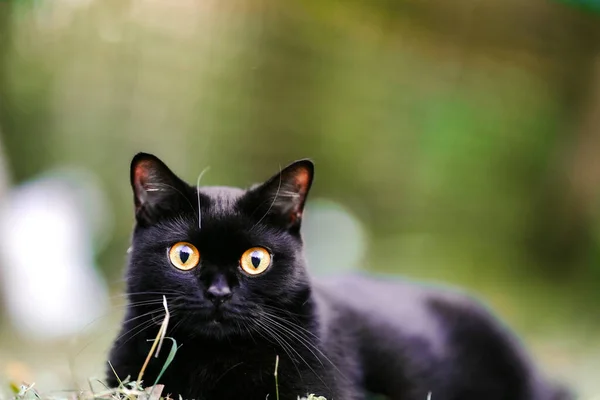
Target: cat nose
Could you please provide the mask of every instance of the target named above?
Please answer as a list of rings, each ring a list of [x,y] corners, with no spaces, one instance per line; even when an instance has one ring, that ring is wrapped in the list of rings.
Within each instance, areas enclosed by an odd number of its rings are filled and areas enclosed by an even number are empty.
[[[206,293],[207,298],[217,305],[227,300],[232,296],[232,292],[224,276],[220,275],[215,278],[207,290]]]

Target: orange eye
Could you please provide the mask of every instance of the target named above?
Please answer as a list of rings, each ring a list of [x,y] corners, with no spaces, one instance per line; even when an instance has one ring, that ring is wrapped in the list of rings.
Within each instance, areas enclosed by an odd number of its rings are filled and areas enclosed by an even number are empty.
[[[184,242],[178,242],[170,248],[169,253],[169,257],[172,264],[177,268],[185,271],[190,270],[197,266],[200,260],[200,254],[196,247],[190,243]]]
[[[240,260],[240,265],[243,271],[250,275],[258,275],[264,272],[271,264],[271,256],[269,252],[265,249],[261,247],[254,247],[244,252]]]

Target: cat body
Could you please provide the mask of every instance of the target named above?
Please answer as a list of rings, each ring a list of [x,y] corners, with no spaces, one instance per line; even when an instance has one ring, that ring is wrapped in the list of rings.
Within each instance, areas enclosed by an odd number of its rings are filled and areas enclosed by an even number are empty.
[[[156,157],[141,153],[132,162],[131,175],[137,222],[134,230],[127,277],[128,307],[123,325],[109,355],[108,384],[118,386],[112,367],[121,380],[127,376],[136,379],[164,317],[163,296],[171,313],[167,334],[181,347],[159,381],[174,398],[205,400],[237,400],[292,399],[313,394],[332,400],[364,400],[368,392],[382,394],[393,400],[425,400],[429,394],[436,400],[561,400],[569,397],[548,384],[537,372],[514,338],[479,303],[460,293],[399,281],[369,277],[358,274],[314,281],[307,272],[300,231],[304,203],[313,179],[313,164],[305,160],[293,163],[264,183],[245,190],[220,187],[191,187],[179,179]],[[157,359],[153,358],[144,372],[144,383],[152,385],[163,367],[169,350],[163,348]]]

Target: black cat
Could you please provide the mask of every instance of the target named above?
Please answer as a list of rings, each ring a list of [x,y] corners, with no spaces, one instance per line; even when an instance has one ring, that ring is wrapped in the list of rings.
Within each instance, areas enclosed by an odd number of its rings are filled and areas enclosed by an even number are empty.
[[[131,175],[137,222],[133,235],[127,279],[129,305],[120,335],[115,341],[109,357],[117,376],[137,378],[164,315],[161,298],[166,297],[171,316],[167,334],[182,346],[160,381],[174,398],[205,400],[293,400],[311,393],[332,400],[365,400],[368,391],[396,400],[436,400],[555,400],[571,398],[567,393],[552,386],[534,369],[514,338],[478,303],[459,293],[354,275],[327,281],[313,281],[307,272],[300,230],[304,203],[313,179],[313,164],[307,160],[296,161],[264,183],[245,190],[226,187],[191,187],[178,178],[157,157],[140,153],[132,160]],[[169,351],[162,350],[159,359],[152,359],[143,377],[147,385],[153,385]],[[119,385],[112,369],[108,369],[108,383],[113,386]],[[278,387],[273,377],[278,356]]]

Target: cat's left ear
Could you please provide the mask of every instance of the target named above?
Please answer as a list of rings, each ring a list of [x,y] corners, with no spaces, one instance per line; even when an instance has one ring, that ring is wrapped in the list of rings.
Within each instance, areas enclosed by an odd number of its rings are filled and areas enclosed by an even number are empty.
[[[299,229],[306,199],[312,184],[314,173],[314,165],[312,161],[308,159],[303,159],[290,164],[264,183],[256,188],[252,190],[248,193],[258,201],[258,205],[254,210],[254,215],[264,216],[288,229]]]
[[[180,179],[159,159],[154,155],[143,153],[138,153],[133,159],[131,163],[130,178],[133,191],[136,216],[138,223],[145,225],[150,225],[157,222],[161,218],[176,212],[184,207],[187,207],[185,195],[186,189],[186,184]]]

